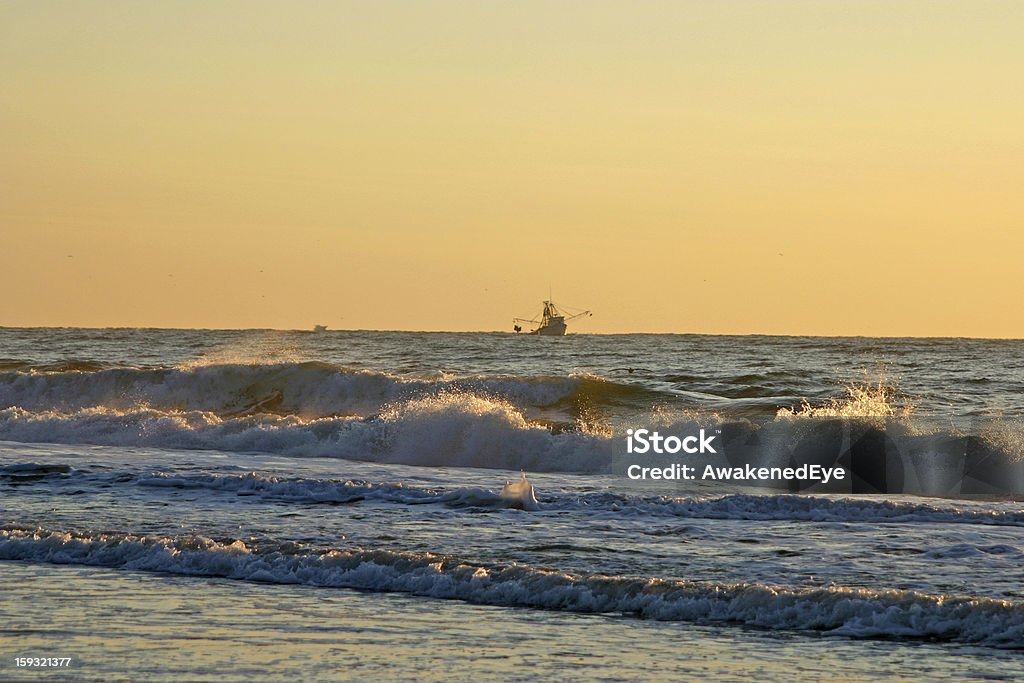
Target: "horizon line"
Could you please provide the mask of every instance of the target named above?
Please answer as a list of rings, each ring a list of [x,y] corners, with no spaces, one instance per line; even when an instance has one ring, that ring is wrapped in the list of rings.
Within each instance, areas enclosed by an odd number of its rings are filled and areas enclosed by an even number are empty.
[[[70,325],[0,325],[0,330],[135,330],[236,332],[253,331],[298,332],[314,334],[364,332],[419,334],[499,334],[528,337],[538,335],[497,330],[389,329],[365,328],[328,328],[322,333],[309,328],[262,327],[198,327],[131,325],[88,326]],[[890,335],[799,333],[731,332],[644,332],[572,332],[564,336],[698,336],[731,337],[825,338],[842,339],[937,339],[991,341],[1022,341],[1024,337],[998,337],[951,335]]]

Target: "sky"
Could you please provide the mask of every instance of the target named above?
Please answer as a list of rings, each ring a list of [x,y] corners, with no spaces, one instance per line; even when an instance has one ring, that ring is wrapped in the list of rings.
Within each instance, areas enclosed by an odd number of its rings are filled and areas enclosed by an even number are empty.
[[[514,2],[9,2],[0,7],[0,325],[312,328],[511,331],[512,317],[535,315],[550,291],[557,303],[595,311],[570,331],[922,336],[1024,337],[1021,273],[1024,243],[1024,2],[809,0]]]

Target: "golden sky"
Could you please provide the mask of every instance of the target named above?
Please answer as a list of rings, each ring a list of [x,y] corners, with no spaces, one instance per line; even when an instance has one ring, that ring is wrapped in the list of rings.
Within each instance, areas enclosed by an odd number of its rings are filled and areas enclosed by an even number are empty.
[[[512,317],[536,313],[551,287],[556,301],[596,311],[574,331],[996,336],[1024,337],[1024,2],[855,0],[538,2],[3,2],[0,10],[0,325],[237,327],[510,330]]]

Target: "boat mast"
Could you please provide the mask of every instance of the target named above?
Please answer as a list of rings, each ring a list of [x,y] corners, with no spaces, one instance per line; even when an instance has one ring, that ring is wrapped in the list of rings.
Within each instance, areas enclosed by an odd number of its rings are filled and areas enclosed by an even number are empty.
[[[577,313],[571,315],[567,315],[558,308],[550,298],[550,287],[549,290],[549,299],[544,301],[540,320],[533,319],[513,318],[515,332],[522,331],[517,323],[523,322],[536,324],[539,322],[538,328],[529,334],[544,334],[545,328],[560,328],[560,334],[565,334],[565,323],[580,317],[592,315],[591,311],[587,310]]]

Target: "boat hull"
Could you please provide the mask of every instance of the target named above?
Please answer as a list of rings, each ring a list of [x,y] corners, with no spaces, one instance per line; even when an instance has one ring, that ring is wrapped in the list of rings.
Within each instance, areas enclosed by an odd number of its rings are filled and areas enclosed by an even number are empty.
[[[558,321],[540,327],[532,332],[531,334],[542,336],[564,336],[566,333],[567,327],[564,322]]]

